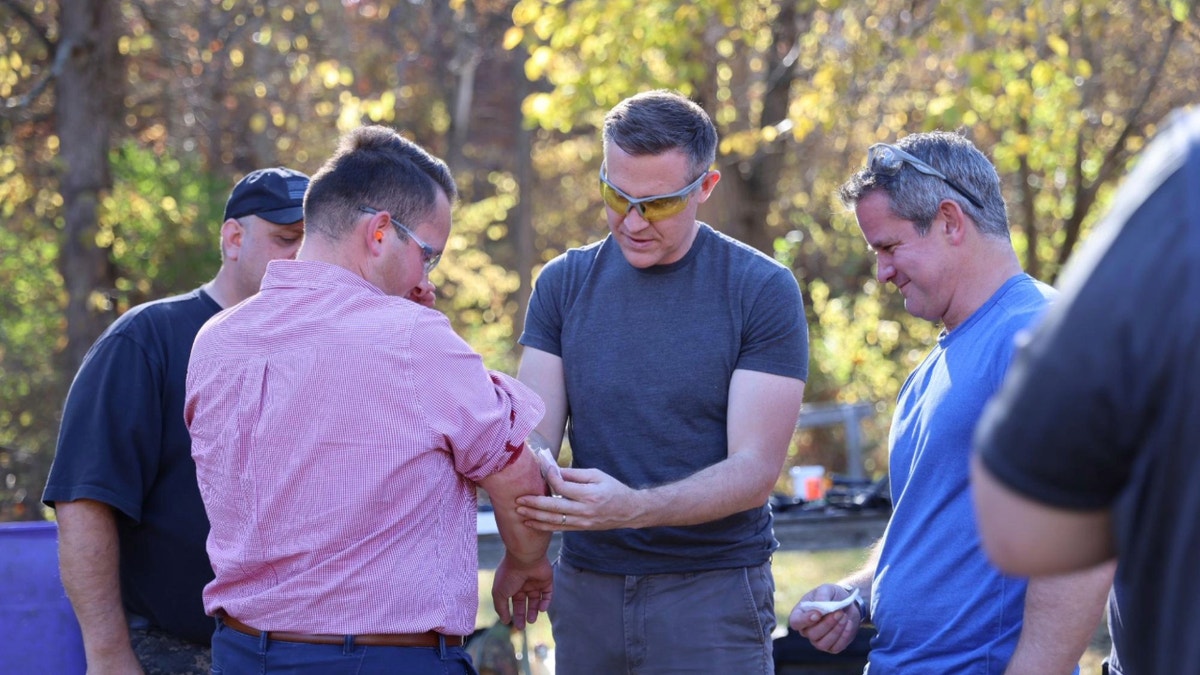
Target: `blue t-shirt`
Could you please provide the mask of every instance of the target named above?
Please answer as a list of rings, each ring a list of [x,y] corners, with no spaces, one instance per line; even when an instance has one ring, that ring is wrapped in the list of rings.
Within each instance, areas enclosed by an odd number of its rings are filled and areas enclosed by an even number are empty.
[[[879,633],[872,642],[869,675],[913,674],[1000,675],[1015,649],[1023,618],[1026,580],[1004,576],[992,566],[981,547],[969,489],[969,454],[974,430],[986,402],[998,390],[1015,351],[1015,337],[1041,315],[1056,291],[1023,273],[1006,281],[990,299],[957,328],[940,336],[937,345],[901,387],[890,431],[890,481],[894,506],[873,584],[871,613]]]
[[[151,625],[189,641],[209,645],[214,626],[213,620],[205,615],[201,598],[203,587],[214,578],[205,548],[209,525],[199,493],[189,435],[182,418],[185,383],[192,343],[201,326],[221,308],[203,290],[146,304],[130,309],[109,327],[88,352],[72,384],[64,408],[57,449],[43,498],[46,505],[88,498],[114,507],[120,548],[119,572],[125,609],[148,620]]]
[[[807,328],[798,284],[789,269],[755,250],[702,224],[688,253],[678,262],[639,270],[628,264],[613,238],[561,255],[543,268],[532,297],[521,344],[562,357],[568,406],[568,433],[575,467],[601,469],[634,489],[678,481],[728,457],[726,417],[730,379],[737,368],[803,379],[807,377]],[[767,504],[701,525],[564,533],[562,556],[573,566],[609,574],[658,574],[749,566],[765,563],[778,544],[773,535],[770,508]]]

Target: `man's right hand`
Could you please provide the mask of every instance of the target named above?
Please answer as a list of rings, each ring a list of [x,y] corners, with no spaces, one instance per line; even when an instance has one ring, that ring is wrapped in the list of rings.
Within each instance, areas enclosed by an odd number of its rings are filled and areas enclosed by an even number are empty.
[[[436,297],[436,288],[426,277],[406,295],[406,298],[423,306],[428,308],[435,309]]]
[[[830,653],[840,653],[851,643],[856,636],[862,621],[857,608],[852,604],[845,608],[822,615],[818,610],[803,611],[798,603],[789,616],[789,625],[809,640],[819,650]],[[800,602],[815,601],[837,601],[845,599],[852,594],[837,584],[824,584],[810,591],[801,598]]]
[[[502,623],[510,624],[519,629],[524,628],[525,624],[535,622],[539,612],[547,612],[551,601],[553,586],[553,567],[545,556],[531,564],[523,564],[506,554],[497,567],[493,583],[492,594],[494,607]]]

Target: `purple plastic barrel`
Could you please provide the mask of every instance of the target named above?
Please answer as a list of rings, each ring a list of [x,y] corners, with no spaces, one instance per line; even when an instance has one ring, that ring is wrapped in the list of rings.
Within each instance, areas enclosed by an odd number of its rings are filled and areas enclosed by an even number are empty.
[[[0,523],[0,673],[43,673],[57,675],[73,675],[85,673],[86,665],[79,627],[62,585],[59,574],[56,524],[49,522],[30,523]]]

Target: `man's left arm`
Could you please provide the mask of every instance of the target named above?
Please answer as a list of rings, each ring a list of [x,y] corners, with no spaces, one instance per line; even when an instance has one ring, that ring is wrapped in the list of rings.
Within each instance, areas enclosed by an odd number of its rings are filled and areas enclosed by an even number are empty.
[[[519,511],[533,528],[544,530],[599,530],[690,525],[709,522],[765,504],[779,476],[801,407],[805,383],[799,379],[750,370],[736,370],[730,381],[727,412],[728,457],[681,480],[669,484],[635,490],[597,469],[562,469],[562,479],[551,475],[550,486],[564,498],[528,496],[518,499]]]
[[[1005,671],[1007,675],[1047,675],[1072,673],[1100,622],[1117,563],[1110,562],[1091,569],[1066,575],[1032,578],[1028,584],[1022,630],[1014,654]]]
[[[537,460],[526,447],[521,447],[515,460],[502,470],[483,479],[479,483],[488,493],[494,507],[498,530],[505,547],[505,553],[496,570],[492,590],[493,604],[501,621],[519,628],[536,621],[538,613],[547,611],[552,597],[553,583],[553,571],[546,554],[550,543],[550,534],[526,527],[515,511],[514,499],[520,495],[544,490],[545,485],[541,478]]]
[[[687,525],[708,522],[742,511],[762,506],[768,499],[779,477],[795,428],[803,398],[805,383],[798,379],[749,370],[736,370],[731,378],[727,411],[728,456],[725,460],[705,468],[684,480],[640,491],[639,497],[649,522],[637,526]]]

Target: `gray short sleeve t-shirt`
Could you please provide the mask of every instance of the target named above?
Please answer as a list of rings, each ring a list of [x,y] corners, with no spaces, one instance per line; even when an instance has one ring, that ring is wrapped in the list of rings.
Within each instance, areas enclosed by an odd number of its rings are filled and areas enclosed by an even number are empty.
[[[807,328],[798,284],[789,269],[754,249],[702,225],[690,250],[680,262],[643,269],[631,267],[612,238],[561,255],[543,268],[532,297],[521,344],[562,357],[568,405],[568,433],[575,467],[598,468],[636,489],[677,481],[724,459],[728,455],[726,421],[729,383],[735,369],[751,370],[800,379],[807,379]],[[565,533],[563,556],[579,568],[614,574],[666,573],[756,565],[765,562],[776,547],[768,505],[701,525]]]

